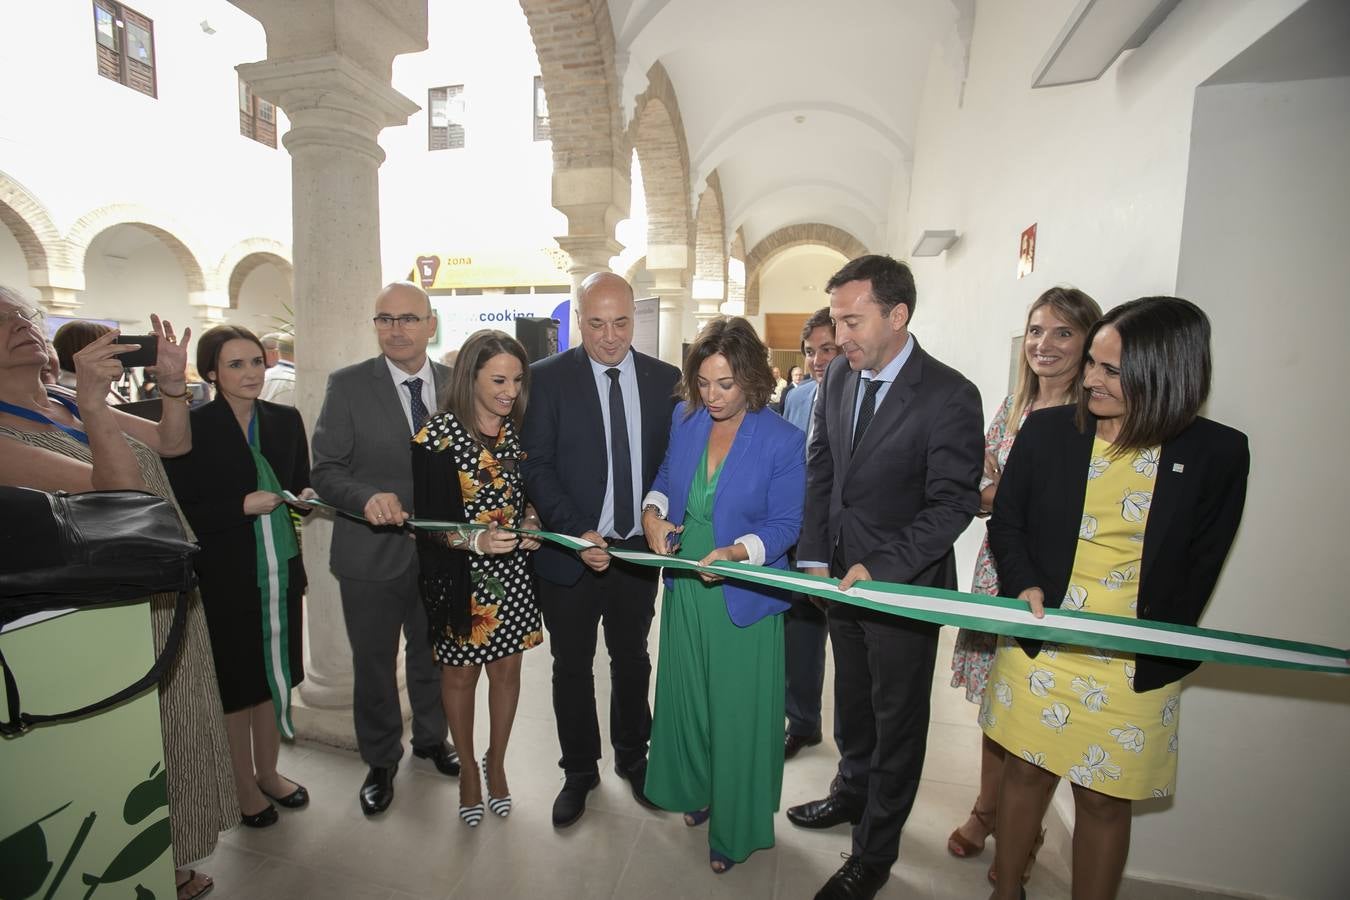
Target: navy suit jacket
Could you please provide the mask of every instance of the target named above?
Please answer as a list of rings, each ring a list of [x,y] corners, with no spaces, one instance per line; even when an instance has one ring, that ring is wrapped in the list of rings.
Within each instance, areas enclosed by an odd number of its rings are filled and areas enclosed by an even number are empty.
[[[978,389],[961,374],[928,355],[916,342],[911,356],[876,408],[875,416],[855,451],[852,447],[855,400],[862,379],[842,354],[831,362],[818,389],[808,464],[808,505],[797,553],[798,561],[841,562],[845,568],[861,561],[874,580],[955,589],[957,584],[953,544],[973,518],[979,507],[979,482],[984,460],[983,416]]]
[[[530,393],[521,436],[526,456],[522,464],[527,496],[536,509],[546,530],[578,536],[598,526],[609,476],[604,422],[592,366],[583,347],[575,348],[532,363]],[[635,486],[638,498],[652,482],[666,450],[669,416],[675,402],[674,392],[681,373],[674,366],[634,351],[641,415],[642,483]],[[532,555],[536,573],[554,583],[571,586],[580,579],[584,567],[575,554],[546,543]]]
[[[1137,610],[1138,618],[1194,626],[1211,595],[1238,528],[1244,506],[1250,455],[1245,433],[1199,417],[1181,433],[1162,445],[1143,543]],[[1086,432],[1077,429],[1074,405],[1034,412],[1020,429],[999,484],[988,529],[1002,596],[1015,598],[1026,588],[1041,587],[1046,607],[1060,608],[1072,574],[1097,421],[1090,415]],[[1135,691],[1147,691],[1177,680],[1200,665],[1191,661],[1140,655],[1136,661]],[[1041,641],[1019,640],[1028,655],[1037,656]]]
[[[755,534],[764,546],[765,566],[787,569],[787,552],[796,542],[801,526],[805,486],[805,435],[768,408],[747,413],[726,456],[714,496],[712,518],[716,547],[729,546],[745,535]],[[677,525],[683,523],[689,491],[708,443],[713,421],[704,407],[686,418],[684,402],[677,406],[671,422],[669,448],[651,489],[668,498],[668,520]],[[729,617],[737,626],[747,626],[767,616],[787,610],[789,593],[727,580],[723,587]]]

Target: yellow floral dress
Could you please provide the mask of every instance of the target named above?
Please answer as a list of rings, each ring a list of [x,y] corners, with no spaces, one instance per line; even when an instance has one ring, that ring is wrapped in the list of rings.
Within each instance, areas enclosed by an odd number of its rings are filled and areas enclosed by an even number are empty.
[[[1047,642],[1034,660],[1012,639],[1001,638],[981,707],[980,722],[985,733],[1009,752],[1084,787],[1126,800],[1168,796],[1174,791],[1178,744],[1179,682],[1138,694],[1133,689],[1134,655]],[[1159,457],[1158,447],[1111,457],[1109,444],[1098,437],[1094,443],[1073,571],[1061,608],[1135,618],[1144,537]]]
[[[444,665],[467,666],[487,663],[538,646],[543,642],[541,615],[537,606],[526,552],[519,549],[505,555],[469,555],[471,631],[462,638],[448,633],[436,636],[433,654]],[[518,463],[523,456],[516,433],[507,419],[491,449],[480,444],[451,413],[434,415],[412,440],[435,453],[449,453],[458,482],[467,522],[517,527],[524,514],[525,501],[523,480]],[[440,594],[432,600],[445,603],[452,587],[448,580],[422,578],[423,593]]]

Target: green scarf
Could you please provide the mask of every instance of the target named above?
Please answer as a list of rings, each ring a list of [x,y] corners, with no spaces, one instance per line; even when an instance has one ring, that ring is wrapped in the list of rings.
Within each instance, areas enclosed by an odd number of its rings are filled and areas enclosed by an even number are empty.
[[[267,514],[256,517],[254,527],[257,556],[257,581],[262,602],[262,622],[265,670],[280,733],[287,739],[293,739],[295,735],[291,712],[290,694],[293,685],[289,662],[287,602],[289,561],[299,554],[298,541],[288,506],[283,502]],[[248,443],[258,476],[257,490],[281,494],[283,489],[272,467],[261,452],[258,420],[256,409],[248,428]]]

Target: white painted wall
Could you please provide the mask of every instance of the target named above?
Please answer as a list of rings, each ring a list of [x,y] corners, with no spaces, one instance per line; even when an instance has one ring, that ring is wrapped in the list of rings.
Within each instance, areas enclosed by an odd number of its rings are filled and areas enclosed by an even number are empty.
[[[1032,92],[1030,77],[1075,1],[979,4],[963,105],[948,61],[934,56],[925,92],[906,227],[891,251],[904,256],[922,228],[957,227],[963,239],[942,257],[912,261],[920,292],[913,329],[925,347],[975,380],[990,415],[1006,391],[1008,336],[1021,328],[1027,306],[1045,287],[1066,282],[1090,292],[1106,307],[1145,294],[1178,292],[1196,87],[1301,5],[1299,0],[1189,0],[1179,5],[1143,47],[1123,58],[1097,82]],[[1207,288],[1195,297],[1214,316],[1218,373],[1211,413],[1253,435],[1252,502],[1230,568],[1203,624],[1350,645],[1350,623],[1334,568],[1344,490],[1329,467],[1316,464],[1344,444],[1344,275],[1327,281],[1332,266],[1344,266],[1346,173],[1307,176],[1297,197],[1281,197],[1281,181],[1261,179],[1266,171],[1308,165],[1292,148],[1274,146],[1252,146],[1246,161],[1261,160],[1238,216],[1228,209],[1231,244],[1220,256],[1211,237],[1204,269],[1231,268],[1234,285],[1260,272],[1241,296]],[[1348,682],[1209,666],[1187,688],[1179,793],[1172,804],[1137,815],[1129,874],[1288,897],[1342,897],[1350,866],[1340,845],[1350,782],[1345,770]],[[1268,266],[1266,231],[1302,227],[1261,221],[1270,215],[1315,221],[1331,229],[1303,250],[1322,257],[1321,268],[1285,257]],[[1325,162],[1345,157],[1344,107],[1313,136]],[[1039,222],[1037,271],[1020,282],[1015,278],[1019,232]],[[976,525],[960,543],[962,572],[969,572],[980,533]],[[1272,123],[1282,114],[1278,104],[1311,97],[1294,89],[1267,111]],[[1311,216],[1302,205],[1320,190],[1327,193]],[[1283,280],[1311,279],[1301,292]],[[1252,243],[1245,247],[1233,232],[1250,232]],[[1229,134],[1214,153],[1232,152]]]
[[[1345,288],[1350,282],[1350,155],[1350,78],[1204,87],[1198,91],[1177,292],[1206,306],[1212,318],[1217,362],[1209,415],[1247,430],[1252,444],[1252,474],[1242,530],[1204,625],[1350,646],[1350,615],[1337,559],[1343,556],[1343,510],[1350,507],[1350,486],[1315,463],[1350,439],[1340,387],[1350,382],[1350,358],[1344,350],[1350,324]],[[1161,815],[1141,817],[1131,867],[1137,872],[1293,898],[1344,898],[1350,873],[1341,830],[1350,793],[1350,679],[1216,667],[1201,669],[1184,694],[1185,721],[1177,803]],[[1260,823],[1260,827],[1214,828],[1215,822]]]
[[[133,248],[115,247],[117,252],[111,256],[104,252],[109,245],[125,238],[121,230],[133,226],[119,226],[103,233],[91,243],[85,262],[86,289],[82,296],[81,315],[90,318],[118,320],[127,333],[147,333],[151,331],[150,316],[152,312],[168,318],[181,329],[189,325],[196,334],[201,330],[188,313],[188,288],[180,263],[161,242],[149,238],[133,241]],[[181,312],[180,319],[172,317]]]

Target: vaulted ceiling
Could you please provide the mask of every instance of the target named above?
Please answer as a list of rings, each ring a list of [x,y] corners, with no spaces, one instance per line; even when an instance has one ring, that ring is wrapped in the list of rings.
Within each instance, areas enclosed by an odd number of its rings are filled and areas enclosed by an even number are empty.
[[[964,68],[975,0],[691,0],[609,0],[625,118],[632,116],[635,98],[647,88],[647,72],[659,61],[676,89],[689,153],[692,191],[696,197],[714,169],[720,176],[729,234],[743,227],[747,248],[783,226],[816,222],[844,229],[870,247],[883,247],[893,211],[903,209],[908,193],[915,130],[926,72],[936,46]]]

